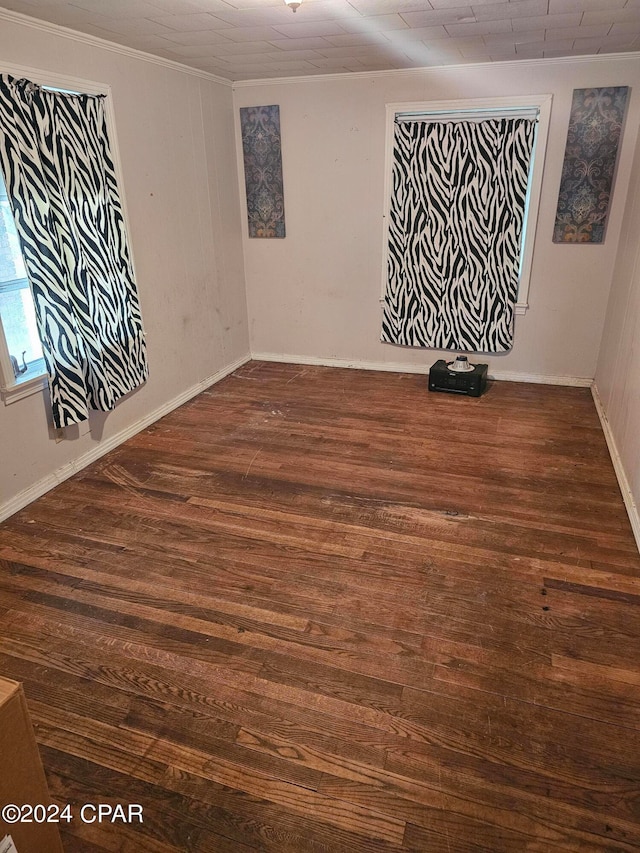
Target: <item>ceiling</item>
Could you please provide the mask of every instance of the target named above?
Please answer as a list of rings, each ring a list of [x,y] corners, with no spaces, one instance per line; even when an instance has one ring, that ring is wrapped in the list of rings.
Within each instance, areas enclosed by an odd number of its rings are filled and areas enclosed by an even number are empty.
[[[399,69],[465,63],[622,52],[640,50],[640,0],[415,0],[305,0],[295,13],[278,0],[63,0],[0,0],[2,7],[197,68],[232,81],[236,80]]]

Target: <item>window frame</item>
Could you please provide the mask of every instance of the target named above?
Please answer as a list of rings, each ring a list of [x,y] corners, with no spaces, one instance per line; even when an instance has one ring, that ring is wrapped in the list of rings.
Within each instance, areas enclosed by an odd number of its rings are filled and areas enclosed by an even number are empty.
[[[8,74],[16,78],[25,78],[43,87],[75,93],[105,96],[105,110],[107,129],[114,166],[119,188],[119,192],[133,273],[135,278],[135,265],[124,186],[111,86],[107,84],[43,70],[33,67],[0,63],[0,73]],[[45,373],[17,383],[12,368],[1,317],[0,318],[0,394],[5,406],[48,388],[48,377]]]
[[[15,377],[12,365],[1,313],[0,314],[0,390],[4,394],[10,394],[11,400],[20,399],[33,393],[41,387],[46,379],[46,374],[42,372],[23,379]],[[0,294],[8,289],[21,291],[30,288],[28,277],[22,277],[9,282],[0,282]],[[24,283],[19,287],[11,287],[19,283]],[[8,375],[9,381],[4,381]]]
[[[393,103],[386,104],[385,168],[384,183],[383,237],[381,303],[385,300],[388,270],[388,235],[391,200],[394,140],[394,128],[396,117],[412,113],[429,118],[445,120],[447,112],[459,120],[463,118],[481,118],[483,114],[493,117],[516,115],[518,110],[538,110],[538,127],[533,151],[528,192],[528,210],[524,225],[520,273],[515,315],[524,315],[529,307],[529,295],[531,274],[539,211],[553,95],[547,94],[474,99],[467,99]]]

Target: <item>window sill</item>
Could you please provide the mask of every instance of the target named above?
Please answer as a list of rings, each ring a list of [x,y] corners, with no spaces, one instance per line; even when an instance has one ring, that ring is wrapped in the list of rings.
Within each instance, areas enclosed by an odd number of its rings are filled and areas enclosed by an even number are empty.
[[[6,406],[19,400],[40,392],[47,386],[47,378],[46,374],[40,374],[10,386],[1,388],[0,393]]]

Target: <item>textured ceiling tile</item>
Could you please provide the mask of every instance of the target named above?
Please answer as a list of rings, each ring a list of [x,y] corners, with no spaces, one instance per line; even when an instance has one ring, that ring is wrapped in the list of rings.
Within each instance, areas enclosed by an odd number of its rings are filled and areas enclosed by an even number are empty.
[[[309,64],[313,65],[317,70],[326,73],[344,73],[355,70],[360,71],[366,70],[358,61],[354,59],[346,61],[345,60],[324,58],[320,57],[309,61]]]
[[[454,0],[429,0],[434,9],[454,9],[460,7],[469,6],[476,7],[486,5],[495,5],[497,0]]]
[[[347,18],[336,21],[343,32],[354,33],[368,33],[377,32],[378,28],[370,22],[375,19],[359,16],[356,18]],[[402,27],[393,27],[390,29],[403,29]],[[409,27],[403,27],[405,29],[409,30]]]
[[[309,62],[301,61],[294,62],[269,62],[269,70],[276,72],[280,75],[286,74],[293,75],[301,75],[309,72],[314,66],[311,66]]]
[[[383,59],[381,60],[363,61],[363,68],[360,70],[367,71],[385,71],[388,67],[388,62]],[[398,68],[409,68],[418,67],[416,64],[406,57],[397,57],[395,59]],[[419,66],[424,66],[424,61]]]
[[[174,52],[174,45],[158,36],[131,35],[120,37],[117,43],[134,49],[180,62],[184,61]],[[113,42],[113,34],[105,31],[99,32],[97,27],[93,35]]]
[[[414,62],[422,63],[426,65],[430,64],[431,58],[436,52],[433,45],[442,44],[444,43],[438,39],[429,45],[421,41],[405,44],[407,45],[396,45],[394,48],[398,55],[402,54],[408,57]],[[445,43],[449,48],[450,44],[448,39]]]
[[[355,59],[344,60],[338,59],[321,58],[309,61],[317,70],[326,73],[342,73],[366,70],[364,66]]]
[[[42,17],[41,12],[44,8],[49,7],[50,9],[66,5],[67,0],[53,0],[45,3],[44,0],[3,0],[2,7],[11,11],[22,11],[23,7],[25,10],[25,14],[35,17]]]
[[[433,66],[446,65],[454,63],[458,63],[464,60],[462,52],[448,41],[446,42],[439,42],[439,47],[429,46],[424,46],[427,48],[426,52],[415,56],[415,60],[418,67],[423,66]]]
[[[28,0],[3,0],[2,7],[10,11],[13,11],[46,21],[47,19],[42,8],[34,6],[34,4]]]
[[[534,43],[537,41],[544,41],[545,35],[545,30],[541,29],[536,31],[528,31],[486,35],[482,37],[485,44],[513,43],[514,45],[529,43]]]
[[[388,14],[390,15],[370,16],[364,18],[363,22],[362,31],[384,31],[401,29],[405,29],[409,26],[405,20],[398,14]]]
[[[128,19],[124,20],[120,18],[104,18],[100,24],[101,28],[108,30],[111,34],[111,38],[117,35],[141,36],[166,35],[171,36],[174,32],[163,25],[148,19]]]
[[[632,32],[636,33],[640,33],[640,20],[636,22],[630,22],[614,24],[609,32],[609,36],[622,35]]]
[[[585,12],[582,19],[582,24],[616,23],[635,22],[640,20],[640,9],[636,8],[627,8],[623,9],[615,9],[600,11],[595,11]]]
[[[440,25],[436,27],[424,27],[399,31],[394,31],[386,33],[386,37],[390,40],[403,43],[416,41],[433,40],[450,37],[446,29]]]
[[[123,18],[148,17],[157,14],[157,8],[144,0],[107,0],[75,0],[73,6],[84,10],[114,18]],[[71,4],[67,5],[71,8]]]
[[[489,21],[483,21],[475,23],[452,24],[445,27],[450,36],[480,35],[503,32],[512,32],[511,20],[491,20]]]
[[[215,59],[198,59],[193,61],[193,67],[203,70],[229,80],[233,79],[233,72]]]
[[[165,38],[170,41],[186,46],[191,45],[212,45],[218,43],[225,43],[229,41],[223,33],[229,32],[227,30],[219,31],[207,30],[205,31],[192,31],[186,32],[170,31],[165,34]]]
[[[517,45],[516,52],[517,57],[523,59],[534,59],[543,58],[544,54],[544,46],[539,43],[528,43],[530,44]]]
[[[242,28],[232,28],[221,31],[227,38],[233,41],[253,41],[262,40],[269,41],[281,37],[275,27],[244,27]]]
[[[563,15],[554,15],[538,16],[530,18],[520,18],[512,21],[513,31],[561,28],[572,26],[579,26],[582,18],[582,14],[565,14]]]
[[[578,49],[570,48],[572,49],[543,50],[543,57],[552,59],[570,56],[576,56],[583,55],[585,52]]]
[[[545,40],[545,51],[559,51],[570,50],[573,48],[574,38],[564,39],[550,38]]]
[[[484,37],[480,35],[471,36],[451,38],[447,40],[447,44],[457,49],[470,48],[476,46],[481,47],[485,45]],[[440,44],[439,41],[433,44]]]
[[[501,61],[514,59],[516,55],[516,46],[513,44],[509,45],[503,44],[501,45],[494,45],[491,49],[489,54],[491,61]]]
[[[473,10],[478,21],[501,20],[532,17],[538,15],[543,15],[547,13],[548,5],[548,0],[513,0],[513,2],[492,5],[474,6]]]
[[[154,17],[150,19],[170,30],[187,31],[203,30],[224,28],[225,24],[215,17],[206,13],[197,13],[195,14],[165,15]]]
[[[289,23],[294,13],[282,3],[276,7],[270,7],[254,11],[229,9],[216,11],[213,15],[223,26],[244,27],[269,26],[281,23]]]
[[[332,46],[341,47],[345,47],[372,44],[388,44],[390,36],[388,37],[381,33],[368,34],[362,33],[356,33],[354,34],[346,34],[334,36],[329,36],[325,39]]]
[[[154,54],[160,55],[160,51],[158,51],[152,46],[145,46],[146,41],[154,38],[150,36],[130,34],[129,35],[117,33],[91,24],[84,24],[82,33],[111,43]],[[170,48],[170,43],[164,41],[164,45]]]
[[[371,15],[378,15],[409,12],[412,11],[421,11],[430,8],[431,4],[425,0],[349,0],[351,6],[356,9],[359,13],[366,16]]]
[[[454,9],[438,10],[432,10],[417,12],[404,13],[402,17],[410,27],[431,26],[452,23],[474,21],[476,18],[470,6],[461,6]]]
[[[601,50],[604,52],[625,49],[630,51],[637,40],[637,34],[627,32],[625,35],[621,35],[603,38],[577,38],[574,43],[575,47],[587,48],[591,50]]]
[[[225,0],[226,4],[227,5],[234,9],[251,11],[263,9],[266,6],[279,6],[282,0]]]
[[[180,45],[171,43],[169,48],[174,55],[180,57],[180,62],[187,63],[191,60],[200,60],[208,58],[214,58],[224,55],[225,44],[207,45]],[[226,43],[233,46],[233,43]]]
[[[322,38],[279,38],[270,40],[270,44],[282,50],[314,49],[320,49],[323,47],[332,47],[331,43],[327,40]]]
[[[489,49],[484,45],[480,47],[473,47],[465,48],[461,51],[462,55],[466,61],[488,61],[490,57]]]
[[[66,4],[63,6],[46,6],[38,7],[36,12],[33,13],[35,17],[63,26],[73,28],[82,31],[84,26],[92,24],[98,26],[104,24],[105,20],[110,20],[107,16],[91,11]]]
[[[295,61],[311,61],[315,59],[322,58],[322,54],[320,52],[311,50],[300,50],[296,51],[290,51],[286,53],[279,51],[273,51],[267,54],[270,60],[282,61],[284,59]]]
[[[487,40],[484,45],[488,50],[490,56],[494,56],[499,53],[502,53],[506,55],[515,56],[516,50],[515,42],[502,40],[492,41]]]
[[[294,38],[309,37],[320,37],[341,34],[345,32],[342,26],[333,22],[312,22],[310,23],[294,23],[286,25],[278,26],[275,29],[282,35]]]
[[[332,47],[318,51],[325,57],[343,58],[356,57],[360,61],[364,57],[374,57],[378,59],[382,56],[388,57],[389,52],[380,50],[374,47],[364,46],[359,46],[355,47]],[[389,45],[389,50],[392,48]]]
[[[361,17],[361,13],[348,2],[343,0],[304,0],[304,7],[295,14],[282,3],[281,6],[289,18],[294,14],[304,17],[305,21],[324,20],[328,20],[346,18],[357,18]]]
[[[515,55],[516,51],[516,47],[515,43],[502,40],[496,41],[487,41],[486,46],[491,56],[501,51]]]
[[[222,0],[147,0],[149,4],[158,8],[156,14],[184,14],[205,12],[213,14],[218,10],[229,9],[229,5]]]
[[[627,0],[549,0],[549,10],[550,14],[559,14],[567,12],[580,12],[596,10],[611,10],[625,7]]]
[[[213,54],[218,58],[226,58],[229,56],[239,56],[259,53],[266,54],[283,55],[281,51],[275,52],[271,43],[263,41],[257,42],[240,42],[221,44],[215,45],[212,49]]]
[[[273,62],[268,53],[255,53],[235,56],[231,55],[216,58],[219,62],[224,61],[225,67],[234,68],[246,67],[249,65],[254,65],[258,64],[265,65],[276,64],[280,65],[287,64],[287,60],[285,54],[280,62]],[[291,64],[298,64],[298,60],[291,60]]]
[[[565,39],[572,38],[601,37],[606,36],[611,28],[611,25],[608,24],[604,25],[582,26],[578,27],[555,29],[552,31],[554,37]]]
[[[69,4],[70,0],[24,0],[24,4],[33,8],[52,7],[61,7]],[[9,4],[9,0],[7,0],[1,4],[3,7],[8,8]]]

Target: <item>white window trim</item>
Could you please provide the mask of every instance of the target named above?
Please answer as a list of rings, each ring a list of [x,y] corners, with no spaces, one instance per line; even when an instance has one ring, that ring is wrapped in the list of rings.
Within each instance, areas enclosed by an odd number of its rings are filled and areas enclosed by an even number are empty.
[[[111,151],[118,185],[130,255],[135,278],[135,266],[123,180],[120,154],[118,143],[112,94],[110,85],[67,75],[63,75],[28,66],[7,65],[3,63],[0,67],[0,73],[8,74],[16,78],[25,78],[41,86],[92,95],[105,95],[105,113]],[[0,320],[0,396],[6,406],[37,393],[41,393],[48,385],[48,378],[45,373],[22,382],[16,382]]]
[[[518,110],[538,110],[538,127],[532,159],[533,163],[529,188],[529,206],[525,230],[518,295],[515,310],[515,315],[524,315],[529,307],[529,291],[535,241],[536,237],[542,183],[553,96],[549,94],[536,95],[403,103],[386,104],[385,173],[384,188],[382,287],[380,301],[384,301],[387,283],[388,243],[389,214],[391,201],[393,157],[394,127],[397,116],[414,113],[444,120],[452,117],[443,114],[455,114],[455,118],[469,118],[479,111],[495,112],[509,115],[516,114]]]

